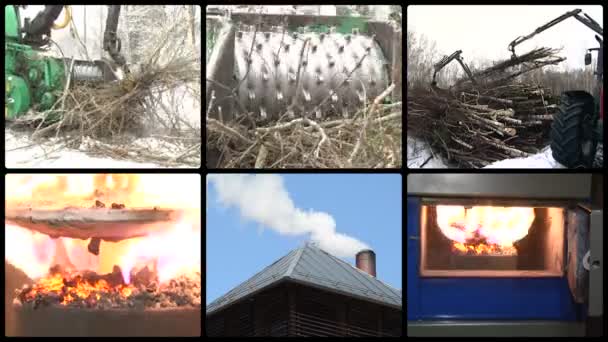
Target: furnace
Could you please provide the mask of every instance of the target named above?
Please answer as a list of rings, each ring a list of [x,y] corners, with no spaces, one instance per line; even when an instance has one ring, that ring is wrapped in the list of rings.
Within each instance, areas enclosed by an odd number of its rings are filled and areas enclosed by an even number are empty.
[[[467,200],[456,201],[450,200],[448,205],[425,202],[422,206],[421,215],[421,275],[426,276],[461,277],[476,277],[483,276],[502,277],[519,276],[538,277],[563,275],[564,248],[564,207],[527,207],[509,206],[505,203],[497,205],[475,205],[475,201]]]
[[[412,174],[407,179],[407,280],[408,336],[598,336],[602,332],[603,303],[603,180],[602,175],[566,174]]]
[[[137,175],[76,174],[72,175],[8,175],[7,180],[5,226],[6,249],[5,254],[6,282],[5,294],[7,335],[26,336],[200,336],[201,275],[200,270],[200,202],[195,198],[186,198],[167,184],[178,185],[184,175]],[[188,184],[195,184],[191,178]]]

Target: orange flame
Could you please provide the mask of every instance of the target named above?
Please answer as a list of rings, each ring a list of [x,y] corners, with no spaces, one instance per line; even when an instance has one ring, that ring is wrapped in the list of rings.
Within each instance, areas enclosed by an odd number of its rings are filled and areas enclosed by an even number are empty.
[[[103,279],[99,280],[93,284],[81,279],[76,280],[75,285],[66,285],[64,275],[57,273],[41,279],[33,286],[31,290],[25,293],[25,300],[33,300],[38,293],[45,294],[54,293],[64,298],[59,304],[66,305],[78,298],[83,299],[87,299],[93,294],[96,301],[101,298],[100,292],[116,292],[125,298],[128,297],[135,288],[133,285],[119,285],[112,287]]]
[[[156,265],[160,283],[165,282],[178,275],[184,273],[200,272],[201,258],[201,239],[200,230],[196,230],[190,225],[185,222],[179,222],[172,230],[147,237],[129,249],[128,253],[121,257],[119,264],[123,273],[123,277],[126,283],[130,282],[129,274],[131,269],[137,265],[145,264],[156,260]]]
[[[76,270],[90,270],[102,274],[110,273],[114,265],[120,266],[126,283],[130,281],[129,276],[131,269],[154,262],[161,282],[185,273],[200,271],[201,257],[200,198],[201,184],[199,175],[175,174],[72,174],[68,175],[6,175],[6,206],[52,209],[61,209],[69,206],[90,208],[97,199],[109,206],[112,202],[125,204],[127,208],[159,207],[181,209],[186,213],[179,221],[171,223],[167,230],[157,234],[115,242],[101,241],[99,257],[91,254],[87,250],[89,241],[64,238],[52,239],[45,235],[12,225],[5,225],[6,260],[22,270],[32,279],[43,277],[54,264],[65,264]],[[50,286],[52,277],[46,280],[45,286]],[[81,286],[81,293],[86,290],[85,284]],[[122,289],[126,294],[129,289]]]
[[[5,260],[12,264],[23,271],[31,278],[38,278],[46,274],[53,264],[56,246],[53,239],[43,234],[33,232],[27,229],[18,227],[13,225],[5,225]]]
[[[190,209],[200,209],[200,176],[195,174],[59,174],[55,175],[9,174],[6,178],[6,207],[31,207],[39,209],[61,209],[69,206],[90,208],[96,199],[108,204],[113,202],[125,204],[127,208],[144,207],[156,207]]]
[[[467,209],[463,206],[445,205],[439,205],[436,207],[437,219],[437,224],[444,235],[450,239],[461,244],[457,246],[454,244],[455,248],[462,251],[465,244],[473,239],[477,236],[484,238],[488,245],[496,245],[504,249],[511,247],[513,243],[525,237],[535,217],[533,208],[525,207],[505,207],[477,206]]]

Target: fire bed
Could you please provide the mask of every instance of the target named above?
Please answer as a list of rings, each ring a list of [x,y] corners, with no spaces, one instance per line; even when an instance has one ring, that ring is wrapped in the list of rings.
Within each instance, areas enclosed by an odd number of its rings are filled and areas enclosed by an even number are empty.
[[[163,283],[159,282],[157,263],[130,271],[130,284],[126,284],[122,270],[115,265],[111,273],[101,274],[91,271],[75,271],[72,266],[63,268],[65,261],[69,264],[64,245],[56,238],[65,237],[88,240],[88,253],[100,255],[100,240],[115,242],[169,229],[180,216],[179,212],[160,208],[146,209],[130,209],[121,204],[114,203],[107,209],[105,204],[97,200],[91,208],[69,208],[53,210],[20,209],[8,208],[4,225],[16,225],[21,229],[27,229],[43,233],[53,239],[57,245],[55,252],[55,264],[44,277],[34,281],[17,268],[5,261],[5,315],[8,336],[201,336],[201,277],[199,272],[189,275],[181,275]]]

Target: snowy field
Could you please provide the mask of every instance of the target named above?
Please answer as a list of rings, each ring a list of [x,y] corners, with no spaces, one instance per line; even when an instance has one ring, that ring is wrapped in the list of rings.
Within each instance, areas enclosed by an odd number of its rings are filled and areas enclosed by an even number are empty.
[[[552,158],[552,152],[550,146],[547,146],[538,153],[528,157],[522,158],[513,158],[495,162],[483,168],[497,168],[508,169],[531,168],[560,169],[567,168]],[[433,154],[429,146],[423,141],[408,136],[407,141],[407,168],[450,168],[441,157]],[[597,148],[596,158],[594,168],[603,168],[603,144],[599,144]]]
[[[5,164],[6,168],[115,168],[163,168],[168,166],[151,163],[144,163],[120,159],[106,158],[95,157],[77,148],[69,148],[65,146],[57,139],[50,139],[46,142],[42,144],[35,143],[25,134],[5,129],[5,140],[6,144],[5,155]],[[147,140],[146,143],[150,143],[151,138],[142,138]],[[158,140],[158,147],[162,143]]]
[[[409,137],[407,139],[407,168],[439,168],[448,168],[445,162],[438,156],[432,155],[431,150],[425,142]],[[556,169],[565,167],[553,159],[550,147],[546,146],[540,153],[524,158],[513,158],[495,162],[483,168],[539,168]]]

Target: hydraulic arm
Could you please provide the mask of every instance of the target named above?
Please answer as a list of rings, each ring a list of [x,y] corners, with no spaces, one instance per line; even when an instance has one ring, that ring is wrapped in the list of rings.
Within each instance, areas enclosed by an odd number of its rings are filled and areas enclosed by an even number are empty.
[[[53,27],[54,21],[58,18],[64,7],[61,5],[46,5],[44,10],[38,13],[35,18],[31,21],[26,17],[24,21],[24,31],[25,35],[23,41],[29,45],[38,47],[43,46],[48,44],[51,34],[51,28]]]
[[[103,49],[108,52],[115,63],[122,68],[126,68],[126,61],[123,55],[120,53],[121,49],[121,40],[117,36],[117,32],[118,22],[120,14],[120,5],[109,5],[108,8],[108,16],[107,16],[103,42]]]
[[[457,50],[449,56],[445,56],[438,62],[434,66],[434,72],[432,82],[433,85],[436,84],[436,77],[437,73],[441,70],[453,60],[456,60],[461,66],[467,75],[475,85],[476,82],[471,71],[468,66],[464,62],[462,56],[461,57],[462,50]]]
[[[603,37],[603,30],[599,23],[586,14],[580,9],[576,9],[566,13],[558,17],[544,25],[539,27],[533,32],[526,36],[522,36],[518,37],[513,41],[509,44],[508,49],[512,52],[512,56],[516,57],[515,51],[515,47],[525,41],[565,20],[571,17],[573,17]]]

